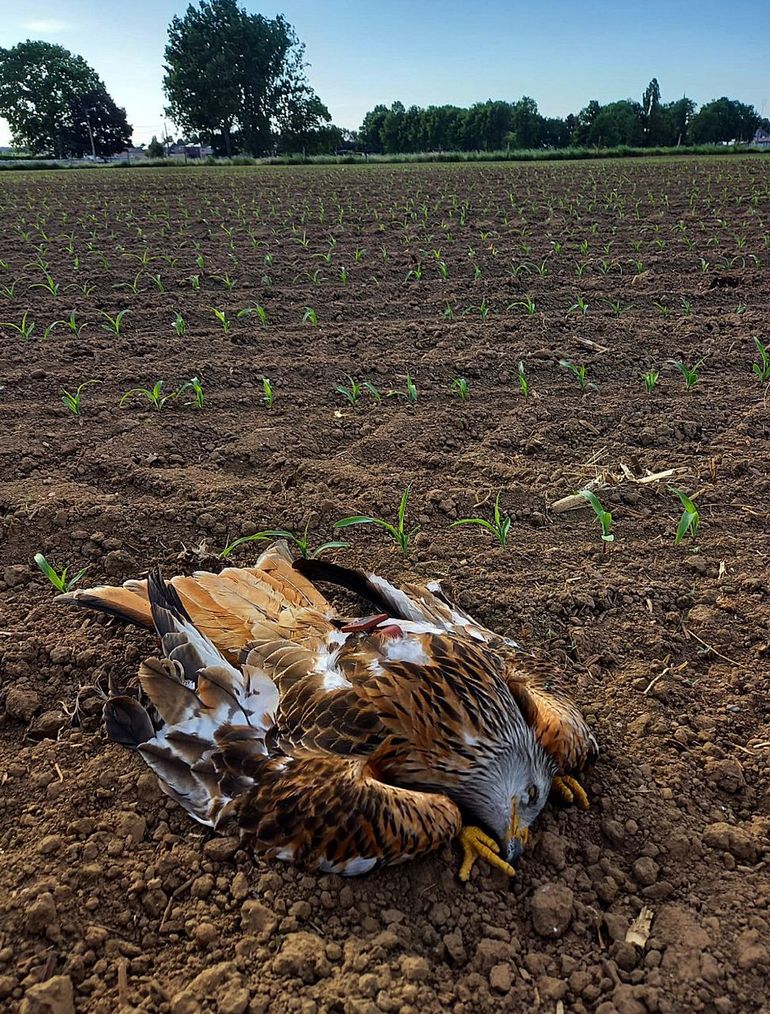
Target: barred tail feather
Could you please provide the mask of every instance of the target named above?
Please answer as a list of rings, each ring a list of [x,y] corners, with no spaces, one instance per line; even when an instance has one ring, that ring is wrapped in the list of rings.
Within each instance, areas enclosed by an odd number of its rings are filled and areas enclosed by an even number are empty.
[[[278,700],[278,690],[265,673],[251,665],[240,671],[230,664],[211,642],[192,623],[176,591],[156,572],[150,575],[147,588],[153,621],[161,640],[164,658],[150,658],[140,666],[139,681],[147,706],[128,696],[112,697],[105,706],[106,729],[113,740],[136,749],[158,777],[163,790],[182,805],[197,821],[215,828],[232,797],[254,786],[252,778],[222,761],[222,745],[237,739],[242,755],[266,756],[265,734],[272,728]]]

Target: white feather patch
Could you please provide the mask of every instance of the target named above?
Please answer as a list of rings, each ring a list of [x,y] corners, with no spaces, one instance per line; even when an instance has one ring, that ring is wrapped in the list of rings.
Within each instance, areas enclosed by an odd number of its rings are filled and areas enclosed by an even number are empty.
[[[324,691],[331,692],[335,690],[348,688],[352,685],[339,670],[330,670],[324,675],[322,684]]]
[[[332,863],[326,860],[321,860],[319,864],[319,870],[323,873],[329,873],[340,874],[346,876],[356,876],[364,874],[370,871],[376,864],[377,860],[374,858],[355,857],[344,862],[338,863]]]
[[[395,661],[403,661],[415,664],[427,664],[431,661],[418,638],[403,637],[394,638],[387,643],[385,654],[387,659]]]
[[[386,601],[391,605],[396,607],[394,611],[411,620],[419,620],[424,619],[424,615],[412,600],[401,590],[397,588],[381,577],[371,573],[366,575],[371,584],[380,591]]]

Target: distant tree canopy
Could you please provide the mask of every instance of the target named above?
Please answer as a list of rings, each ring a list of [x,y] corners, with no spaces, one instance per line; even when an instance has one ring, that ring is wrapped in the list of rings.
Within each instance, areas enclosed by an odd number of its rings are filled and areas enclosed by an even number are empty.
[[[750,140],[757,128],[766,123],[752,106],[725,98],[709,103],[696,112],[695,102],[686,98],[663,104],[657,79],[652,79],[639,101],[626,99],[603,105],[593,100],[577,114],[561,118],[548,118],[541,115],[534,99],[525,96],[513,103],[491,100],[465,108],[454,106],[406,107],[399,101],[390,106],[378,105],[366,115],[359,132],[359,140],[370,152],[405,153],[430,150],[486,150],[581,146],[615,147],[621,145],[648,147]]]
[[[0,49],[0,114],[8,120],[14,143],[37,154],[50,154],[58,157],[79,156],[92,152],[92,136],[94,153],[104,156],[122,151],[131,140],[132,131],[126,120],[125,111],[117,106],[96,73],[83,58],[58,45],[28,40],[6,50]]]
[[[243,10],[236,0],[203,0],[196,6],[191,3],[183,17],[174,17],[169,25],[164,80],[168,115],[185,131],[196,134],[229,156],[238,150],[260,155],[276,147],[286,151],[313,150],[320,141],[329,142],[329,112],[307,83],[303,47],[292,28],[280,14],[272,20]]]

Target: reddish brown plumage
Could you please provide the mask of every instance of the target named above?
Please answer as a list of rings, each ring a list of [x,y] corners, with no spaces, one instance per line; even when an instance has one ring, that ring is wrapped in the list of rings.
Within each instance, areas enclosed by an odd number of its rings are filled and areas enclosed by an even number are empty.
[[[123,697],[107,707],[108,730],[121,742],[134,742],[168,791],[199,819],[216,826],[235,819],[257,852],[349,874],[419,855],[458,835],[462,804],[486,765],[495,765],[520,726],[529,726],[556,771],[578,771],[595,753],[595,741],[561,684],[558,672],[482,626],[446,600],[437,585],[394,588],[377,577],[331,568],[294,567],[284,544],[276,544],[253,567],[171,578],[168,588],[157,578],[116,589],[104,587],[64,595],[67,601],[120,614],[158,628],[167,659],[144,662],[138,677],[158,729],[151,738],[134,700]],[[308,577],[329,578],[366,593],[383,613],[358,620],[341,619]]]

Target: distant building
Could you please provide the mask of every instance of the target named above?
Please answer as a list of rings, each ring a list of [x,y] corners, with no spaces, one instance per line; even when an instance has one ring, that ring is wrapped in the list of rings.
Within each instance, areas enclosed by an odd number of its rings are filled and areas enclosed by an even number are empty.
[[[770,133],[762,129],[758,129],[755,134],[751,142],[751,146],[766,147],[770,147]]]

